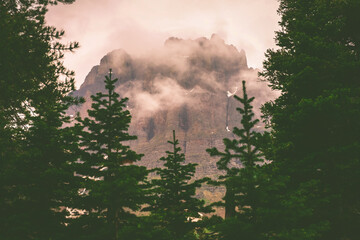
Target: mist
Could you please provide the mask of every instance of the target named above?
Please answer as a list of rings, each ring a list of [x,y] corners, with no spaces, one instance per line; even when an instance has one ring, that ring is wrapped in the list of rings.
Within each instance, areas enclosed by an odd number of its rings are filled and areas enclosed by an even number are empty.
[[[170,37],[176,37],[184,39],[195,39],[201,37],[210,38],[213,33],[217,34],[228,43],[233,45],[239,49],[244,49],[247,54],[248,66],[261,69],[266,49],[275,47],[274,39],[274,31],[278,29],[279,16],[275,13],[279,3],[275,0],[200,0],[196,1],[186,0],[175,0],[171,1],[161,0],[125,0],[121,1],[115,0],[77,0],[74,4],[53,6],[49,11],[46,18],[47,23],[65,31],[64,42],[75,41],[80,42],[80,48],[73,53],[65,54],[64,64],[71,70],[75,70],[77,88],[81,85],[92,66],[96,65],[101,57],[112,50],[121,48],[132,55],[140,55],[161,49],[164,42]]]
[[[271,90],[264,81],[258,78],[258,69],[254,69],[248,66],[247,56],[245,50],[239,50],[233,45],[228,44],[218,34],[213,34],[210,38],[184,39],[172,37],[166,40],[161,48],[141,54],[130,54],[123,49],[114,50],[105,55],[100,61],[99,65],[94,66],[79,89],[73,94],[83,96],[90,102],[90,95],[100,91],[104,91],[103,80],[111,67],[114,77],[119,79],[116,89],[120,96],[129,98],[128,109],[131,113],[135,122],[151,118],[160,112],[169,111],[183,107],[197,111],[203,111],[210,108],[206,104],[218,102],[224,104],[234,95],[242,96],[242,83],[244,79],[247,83],[248,96],[255,96],[254,107],[256,117],[261,117],[260,108],[263,103],[277,97],[277,93]],[[218,112],[223,112],[228,107],[224,105]],[[87,109],[90,105],[86,105],[83,109]]]

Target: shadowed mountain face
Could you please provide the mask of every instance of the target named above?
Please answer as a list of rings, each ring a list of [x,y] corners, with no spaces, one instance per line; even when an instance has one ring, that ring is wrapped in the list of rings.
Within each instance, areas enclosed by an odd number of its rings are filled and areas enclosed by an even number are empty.
[[[129,130],[131,134],[139,136],[137,140],[129,143],[135,151],[146,154],[140,164],[145,165],[150,168],[159,166],[159,158],[165,155],[165,151],[170,149],[166,141],[170,139],[173,129],[175,129],[187,161],[198,163],[196,177],[213,176],[217,175],[216,163],[217,159],[209,157],[205,149],[213,147],[223,148],[222,139],[226,137],[231,138],[233,126],[240,126],[241,117],[236,110],[240,103],[233,98],[234,94],[241,94],[241,80],[247,80],[248,96],[255,96],[254,107],[257,117],[261,116],[259,108],[262,103],[276,97],[276,93],[272,92],[265,84],[257,79],[257,70],[248,68],[245,53],[242,49],[240,53],[234,46],[225,44],[223,40],[214,34],[211,39],[201,38],[194,40],[186,40],[175,38],[171,38],[166,41],[162,50],[148,56],[138,57],[133,57],[122,50],[115,50],[102,58],[99,65],[93,67],[79,90],[72,93],[77,96],[83,96],[87,101],[83,106],[71,110],[72,112],[79,111],[82,116],[86,116],[86,110],[91,106],[90,97],[94,93],[104,90],[104,76],[108,74],[109,68],[112,68],[115,77],[119,79],[116,90],[122,97],[129,97],[128,108],[132,115],[132,122]],[[259,131],[263,127],[259,125]]]

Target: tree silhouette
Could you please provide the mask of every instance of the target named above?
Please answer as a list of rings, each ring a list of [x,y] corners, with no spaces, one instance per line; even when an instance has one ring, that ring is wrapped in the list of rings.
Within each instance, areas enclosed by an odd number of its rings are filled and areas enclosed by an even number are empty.
[[[260,134],[252,130],[259,121],[258,119],[253,119],[254,115],[251,104],[255,97],[248,98],[246,90],[245,81],[242,82],[243,97],[234,96],[243,106],[236,109],[242,116],[241,124],[242,128],[234,127],[233,133],[237,138],[231,140],[227,138],[223,139],[225,147],[224,153],[220,151],[216,148],[206,149],[210,156],[216,156],[220,157],[217,163],[218,169],[226,173],[220,176],[218,181],[210,181],[213,185],[224,186],[226,190],[225,197],[223,198],[224,202],[215,203],[215,205],[221,206],[225,206],[225,217],[228,221],[224,224],[221,224],[219,228],[222,234],[225,239],[229,239],[242,236],[249,240],[249,230],[243,230],[249,227],[249,223],[254,220],[254,214],[257,201],[256,186],[259,185],[259,173],[260,175],[259,164],[263,163],[262,153],[260,152],[257,144]]]
[[[268,50],[262,74],[273,88],[281,91],[281,97],[265,105],[263,113],[267,116],[274,135],[272,161],[273,180],[269,184],[267,219],[269,226],[269,235],[276,235],[280,239],[357,239],[360,233],[358,227],[360,219],[357,212],[360,196],[357,190],[360,186],[359,175],[360,167],[359,152],[360,114],[358,101],[360,92],[359,80],[359,29],[355,27],[359,19],[360,2],[355,0],[345,1],[307,1],[281,0],[279,11],[282,17],[280,24],[281,29],[276,35],[278,50]]]
[[[196,198],[195,196],[196,190],[207,179],[191,180],[195,173],[195,168],[197,164],[189,163],[184,165],[185,159],[185,155],[180,153],[181,149],[178,145],[179,143],[175,136],[175,131],[173,131],[173,137],[172,141],[168,141],[172,146],[172,151],[166,151],[167,155],[166,157],[162,157],[160,160],[164,162],[164,168],[156,168],[155,171],[160,177],[159,179],[153,179],[152,182],[153,201],[146,210],[151,211],[151,217],[155,220],[153,224],[167,234],[166,236],[171,238],[169,239],[193,239],[194,235],[193,231],[196,227],[196,223],[191,221],[192,218],[198,218],[200,217],[199,213],[210,213],[212,208],[204,206],[204,201]]]
[[[64,33],[46,25],[44,19],[50,1],[28,1],[1,1],[0,6],[0,53],[1,57],[0,64],[0,170],[0,239],[64,239],[64,230],[65,212],[63,206],[67,204],[71,193],[70,183],[72,175],[69,163],[76,158],[71,151],[74,147],[74,135],[71,129],[61,127],[70,119],[65,115],[65,111],[74,100],[67,94],[74,89],[73,73],[64,68],[61,61],[64,52],[71,51],[77,47],[77,43],[72,43],[67,46],[58,42]],[[73,1],[52,1],[52,5],[58,2],[74,2]],[[65,79],[60,81],[60,75]]]
[[[111,69],[109,75],[105,77],[105,87],[107,91],[105,94],[100,92],[92,96],[92,107],[88,112],[89,117],[83,119],[77,118],[84,130],[82,133],[80,145],[83,150],[77,173],[83,177],[84,181],[84,187],[89,193],[83,195],[81,201],[80,208],[87,210],[87,214],[80,217],[79,222],[84,222],[84,226],[89,232],[82,236],[88,239],[102,239],[106,237],[113,239],[119,239],[119,234],[122,228],[131,222],[135,216],[133,212],[139,210],[142,203],[144,203],[144,193],[142,184],[145,180],[147,175],[147,170],[143,167],[138,166],[131,164],[140,159],[142,155],[135,152],[128,146],[123,143],[135,139],[138,137],[129,135],[128,130],[131,119],[130,111],[125,110],[126,106],[127,98],[120,99],[118,94],[115,91],[115,84],[118,79],[112,79],[112,74]],[[92,232],[93,228],[99,229],[97,234]]]

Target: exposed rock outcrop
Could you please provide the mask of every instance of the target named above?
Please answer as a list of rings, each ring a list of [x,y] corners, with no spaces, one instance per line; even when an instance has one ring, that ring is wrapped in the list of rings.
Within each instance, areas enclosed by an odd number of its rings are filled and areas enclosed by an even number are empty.
[[[185,40],[177,38],[170,38],[165,42],[163,50],[151,56],[139,58],[132,57],[123,50],[116,50],[101,58],[100,65],[93,67],[78,91],[72,93],[77,96],[83,96],[88,101],[82,106],[71,111],[79,111],[82,116],[86,116],[86,110],[91,106],[90,95],[104,90],[103,79],[111,67],[115,77],[119,79],[116,89],[120,96],[129,98],[128,108],[132,115],[132,122],[129,130],[131,134],[137,135],[138,139],[129,143],[135,151],[146,154],[140,164],[146,165],[149,169],[160,165],[158,160],[169,147],[167,143],[174,128],[185,153],[187,161],[198,163],[196,177],[217,176],[216,159],[209,157],[205,150],[212,147],[223,148],[222,138],[232,138],[232,127],[240,125],[241,116],[236,110],[240,103],[233,98],[233,94],[241,94],[241,80],[247,80],[248,94],[257,98],[254,103],[257,118],[260,114],[259,107],[264,102],[275,97],[275,93],[257,78],[257,70],[248,68],[245,53],[242,49],[240,53],[234,46],[226,44],[220,37],[213,35],[211,39],[201,38],[194,40]]]

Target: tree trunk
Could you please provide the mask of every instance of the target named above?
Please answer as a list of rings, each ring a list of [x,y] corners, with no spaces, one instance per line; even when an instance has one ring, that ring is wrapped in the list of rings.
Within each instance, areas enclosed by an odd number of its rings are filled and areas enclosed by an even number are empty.
[[[227,187],[226,189],[225,198],[225,219],[227,219],[231,218],[235,216],[235,203],[234,199],[235,195],[233,189],[231,187]]]

